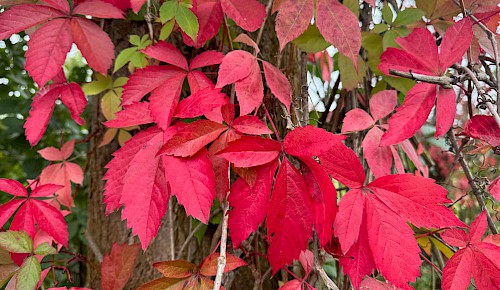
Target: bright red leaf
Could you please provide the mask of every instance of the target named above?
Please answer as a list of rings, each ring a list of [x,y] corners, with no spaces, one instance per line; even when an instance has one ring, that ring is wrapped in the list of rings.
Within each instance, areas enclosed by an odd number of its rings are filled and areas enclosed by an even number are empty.
[[[228,53],[223,59],[218,72],[218,80],[216,86],[217,88],[221,88],[226,85],[234,83],[237,81],[245,79],[246,77],[250,75],[254,66],[253,65],[256,61],[255,57],[251,54],[245,51],[239,50],[235,50]]]
[[[284,104],[288,111],[290,111],[291,99],[291,86],[288,80],[284,74],[277,68],[271,64],[265,61],[262,61],[263,66],[267,84],[271,91],[276,97],[280,102]]]
[[[236,22],[239,26],[245,30],[250,31],[254,31],[259,28],[266,17],[266,10],[264,5],[255,0],[240,1],[236,0],[220,0],[222,8],[227,15]]]
[[[492,146],[500,146],[500,131],[496,122],[493,116],[480,115],[476,115],[471,117],[469,121],[465,124],[464,134],[472,138],[479,139],[484,141],[488,143]]]
[[[329,151],[347,137],[340,135],[336,135],[326,131],[326,130],[308,125],[308,126],[297,128],[288,133],[285,138],[283,143],[284,145],[284,149],[288,154],[296,156],[317,156]]]
[[[258,117],[254,116],[241,116],[237,118],[232,123],[231,127],[240,132],[244,134],[255,135],[273,134],[273,131],[268,128]]]
[[[103,123],[106,127],[111,128],[123,128],[140,125],[152,123],[154,119],[151,117],[150,106],[150,102],[139,102],[128,105],[123,106],[122,110],[116,113],[116,118]]]
[[[446,264],[443,270],[442,287],[443,290],[454,289],[467,289],[470,284],[471,278],[474,278],[474,283],[478,289],[495,289],[500,283],[500,247],[485,240],[481,241],[481,238],[484,234],[487,228],[486,214],[483,211],[471,224],[468,229],[468,233],[466,236],[463,231],[456,229],[447,230],[442,234],[442,238],[448,243],[461,248],[454,254]]]
[[[281,151],[281,144],[274,140],[260,137],[248,136],[244,136],[241,138],[229,143],[227,148],[216,154],[234,164],[235,167],[250,167],[268,163],[276,159],[279,155]]]
[[[287,264],[291,264],[293,260],[298,258],[301,251],[306,249],[308,240],[312,237],[312,231],[314,219],[314,207],[313,202],[308,192],[307,186],[303,177],[295,167],[285,157],[278,172],[273,190],[269,208],[266,224],[270,241],[270,245],[268,251],[268,258],[273,270],[273,275]],[[284,223],[288,226],[283,227]]]

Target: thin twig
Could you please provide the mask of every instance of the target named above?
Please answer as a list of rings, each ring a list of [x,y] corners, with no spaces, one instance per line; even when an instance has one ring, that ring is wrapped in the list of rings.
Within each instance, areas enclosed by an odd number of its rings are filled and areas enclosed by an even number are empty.
[[[268,17],[269,17],[271,9],[273,4],[273,0],[269,0],[267,5],[266,8],[266,14],[267,16],[262,23],[258,33],[257,38],[255,42],[257,46],[258,46],[261,40],[265,26]]]
[[[95,242],[88,230],[85,230],[84,235],[87,240],[89,246],[99,262],[100,264],[103,260],[103,255],[101,251]]]
[[[487,217],[488,226],[492,234],[497,234],[498,232],[490,215],[486,207],[481,190],[476,184],[472,173],[466,161],[463,157],[462,153],[460,152],[460,148],[456,140],[454,133],[450,130],[447,134],[447,136],[451,143],[451,145],[455,153],[458,157],[458,159],[465,174],[469,184],[473,192],[477,199],[482,211],[484,211]]]
[[[186,239],[185,239],[183,244],[177,254],[177,258],[178,260],[181,256],[186,247],[187,247],[196,233],[201,227],[206,225],[200,222],[190,233]],[[220,212],[220,209],[215,209],[211,214],[209,219],[216,215]]]
[[[150,38],[153,43],[154,41],[154,35],[152,23],[153,17],[151,13],[151,0],[147,0],[147,9],[146,13],[144,17],[147,24]]]
[[[171,200],[168,206],[168,222],[169,226],[170,246],[170,259],[173,260],[175,259],[175,245],[174,228],[174,224],[173,207],[173,203]]]
[[[389,69],[389,73],[392,75],[398,76],[418,81],[420,81],[428,83],[440,85],[445,88],[449,89],[452,88],[452,84],[454,84],[455,80],[447,76],[431,76],[420,74],[409,72],[405,72],[392,69]]]
[[[331,279],[326,273],[322,266],[321,265],[319,259],[319,248],[318,250],[319,241],[316,232],[314,232],[313,245],[314,265],[315,271],[316,271],[323,282],[329,290],[339,290],[338,286]]]
[[[220,255],[217,262],[217,270],[213,290],[220,290],[222,282],[222,278],[226,264],[226,246],[227,242],[228,224],[228,217],[227,213],[228,207],[227,201],[223,206],[222,232],[221,238],[220,251]]]

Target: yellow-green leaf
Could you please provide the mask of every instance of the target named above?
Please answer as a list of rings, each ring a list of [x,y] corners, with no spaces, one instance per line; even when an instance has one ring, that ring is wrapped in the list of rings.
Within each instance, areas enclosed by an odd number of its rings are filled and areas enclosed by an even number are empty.
[[[114,69],[113,72],[115,72],[121,68],[129,62],[137,52],[138,48],[136,47],[131,47],[123,50],[119,53],[115,61]]]
[[[115,94],[116,93],[113,90],[109,91],[102,97],[101,102],[101,107],[103,114],[107,120],[111,120],[115,118],[116,118],[116,113],[121,110],[121,105],[120,107],[121,99],[121,98]]]
[[[165,1],[161,6],[159,11],[160,19],[161,22],[164,23],[172,19],[176,14],[179,6],[176,1]]]
[[[166,40],[170,35],[173,30],[175,22],[174,20],[169,20],[163,25],[160,31],[160,34],[159,39],[162,40]]]
[[[57,253],[57,250],[51,246],[50,246],[48,242],[47,242],[40,244],[35,250],[35,254],[40,255],[46,256],[47,255],[52,255]]]
[[[10,252],[17,253],[31,253],[33,250],[33,246],[32,241],[29,235],[22,231],[13,231],[9,230],[5,232],[0,232],[0,247]]]
[[[412,24],[422,19],[422,18],[425,14],[425,12],[417,8],[407,8],[398,13],[398,14],[394,22],[393,23],[394,26],[404,26]]]
[[[121,147],[122,146],[126,143],[124,142],[128,141],[131,137],[132,139],[132,136],[128,131],[120,129],[118,135],[118,141]]]
[[[132,45],[137,46],[139,46],[141,43],[141,38],[137,35],[131,35],[129,39],[129,41]]]
[[[199,26],[198,20],[195,15],[192,11],[183,6],[179,6],[177,11],[177,15],[175,17],[176,21],[179,26],[191,39],[196,40],[197,34],[198,34]]]
[[[88,96],[92,95],[96,95],[108,89],[111,89],[112,87],[113,82],[111,77],[98,74],[96,76],[97,80],[84,84],[82,87],[83,92]]]
[[[340,53],[339,52],[338,59],[338,64],[340,72],[340,76],[343,88],[347,90],[351,90],[357,87],[359,83],[363,81],[363,79],[366,74],[366,68],[364,63],[360,56],[358,59],[358,72],[356,72],[354,65],[350,59],[346,56]]]
[[[36,257],[34,256],[28,256],[24,261],[19,270],[17,277],[17,285],[16,289],[21,290],[34,290],[37,284],[40,279],[41,273],[41,267]]]
[[[303,51],[310,53],[314,53],[325,50],[330,45],[324,38],[319,31],[316,25],[309,25],[306,31],[294,40],[292,42],[296,45]]]

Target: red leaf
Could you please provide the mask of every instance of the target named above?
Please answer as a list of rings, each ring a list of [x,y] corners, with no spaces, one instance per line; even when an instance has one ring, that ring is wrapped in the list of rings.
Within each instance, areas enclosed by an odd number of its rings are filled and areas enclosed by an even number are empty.
[[[452,89],[446,89],[440,86],[436,86],[437,90],[436,118],[436,130],[435,135],[436,139],[440,136],[442,136],[446,134],[453,124],[455,118],[456,112],[456,99],[457,97],[455,91]]]
[[[199,71],[195,70],[188,73],[187,76],[188,83],[192,94],[196,93],[200,90],[207,88],[215,88],[215,86],[211,80],[204,74]]]
[[[368,186],[373,193],[384,203],[401,217],[418,227],[433,228],[440,228],[453,226],[460,227],[466,226],[443,204],[452,202],[446,197],[448,191],[435,183],[433,179],[419,177],[409,174],[397,174],[384,176],[373,181]]]
[[[215,109],[215,108],[220,107],[228,102],[228,99],[225,94],[220,92],[220,89],[217,89],[208,87],[197,91],[187,98],[181,100],[177,107],[176,112],[174,116],[178,118],[192,118],[203,115],[204,113],[209,112]]]
[[[377,127],[373,127],[366,135],[362,143],[363,151],[363,155],[373,173],[376,178],[391,174],[392,164],[392,156],[391,149],[387,146],[380,146],[380,141],[384,133]]]
[[[139,11],[146,1],[147,0],[130,0],[131,5],[132,9],[135,13],[138,13]]]
[[[127,225],[131,228],[134,235],[138,235],[144,251],[151,241],[156,235],[160,226],[162,218],[166,211],[170,194],[167,183],[165,169],[161,159],[156,155],[163,142],[163,132],[154,127],[144,130],[144,134],[148,136],[147,141],[137,145],[130,141],[124,145],[131,145],[130,143],[140,146],[138,150],[134,148],[130,148],[135,151],[125,169],[121,182],[123,187],[120,193],[120,204],[124,205],[122,212],[122,219],[127,219]],[[112,171],[113,166],[120,166],[112,161],[106,167],[110,169],[108,173],[120,170],[116,168]]]
[[[356,108],[347,112],[345,117],[343,123],[341,131],[342,133],[349,132],[362,131],[369,128],[375,124],[375,122],[369,114],[363,110],[358,108]]]
[[[187,215],[190,215],[206,224],[209,220],[211,206],[215,197],[215,177],[213,172],[211,163],[207,156],[207,151],[203,149],[193,156],[189,158],[182,158],[170,156],[163,156],[165,168],[165,174],[172,190],[172,194],[176,196],[179,203],[184,206]]]
[[[498,130],[498,126],[493,116],[479,115],[475,115],[466,123],[464,131],[465,135],[474,138],[479,139],[486,142],[492,146],[500,146],[500,131]]]
[[[201,264],[199,268],[199,273],[204,276],[215,276],[217,272],[217,268],[218,260],[220,253],[214,252],[204,259]],[[226,273],[232,271],[237,268],[243,266],[247,265],[247,263],[241,259],[231,254],[226,253],[226,264],[223,273]]]
[[[426,121],[436,99],[436,94],[437,86],[432,84],[422,83],[418,83],[408,92],[402,105],[397,108],[396,112],[389,120],[389,129],[384,135],[381,140],[380,146],[386,146],[398,143],[413,136],[422,126]]]
[[[216,86],[217,88],[221,88],[226,85],[234,83],[245,78],[250,75],[254,67],[255,57],[251,54],[245,51],[239,50],[235,50],[228,53],[223,59],[218,72],[218,78]]]
[[[351,189],[345,196],[340,199],[338,212],[334,224],[334,232],[336,237],[338,238],[344,253],[348,253],[353,245],[358,242],[358,237],[361,239],[367,237],[361,229],[365,202],[365,197],[361,189]],[[354,276],[350,276],[352,281],[353,277]]]
[[[499,176],[491,182],[491,183],[488,187],[488,192],[498,201],[500,201],[500,176]]]
[[[472,27],[472,23],[469,17],[465,17],[447,29],[445,34],[444,34],[440,48],[439,62],[440,72],[443,73],[447,70],[446,69],[456,62],[460,61],[465,53],[469,47],[473,36]]]
[[[435,41],[434,37],[428,29],[424,28],[415,28],[408,36],[403,38],[399,37],[396,40],[397,44],[405,51],[409,53],[418,60],[421,64],[425,66],[428,74],[439,74],[439,69],[438,65],[439,63],[438,48]]]
[[[360,232],[362,233],[356,243],[346,252],[344,256],[339,259],[339,263],[342,267],[345,272],[349,277],[352,283],[355,288],[359,288],[360,284],[364,277],[372,273],[372,272],[376,267],[372,252],[369,245],[368,236],[366,233],[366,220],[364,220],[361,225]]]
[[[14,6],[0,14],[0,39],[4,39],[14,34],[27,29],[31,27],[42,23],[53,18],[68,16],[58,10],[48,6],[31,4],[22,4]]]
[[[375,197],[368,195],[366,204],[367,229],[368,237],[370,246],[376,266],[388,281],[395,285],[395,286],[408,289],[409,287],[407,283],[410,281],[415,282],[416,277],[420,276],[420,266],[421,262],[419,256],[420,250],[413,236],[413,232],[406,222],[393,211]]]
[[[277,68],[266,61],[262,61],[267,84],[271,91],[276,97],[280,102],[284,104],[288,111],[290,111],[291,99],[291,86],[286,76]]]
[[[216,154],[234,164],[235,167],[250,167],[268,163],[276,159],[279,155],[281,151],[281,144],[275,140],[253,136],[243,136],[243,137],[235,141],[229,143],[227,148]]]
[[[25,187],[19,182],[15,180],[10,179],[0,178],[0,191],[3,191],[10,194],[14,196],[23,197],[27,197],[27,191]]]
[[[185,157],[194,155],[206,145],[216,139],[223,131],[227,130],[227,126],[208,120],[199,120],[189,124],[180,130],[170,139],[166,142],[158,153],[158,155],[166,154],[171,155]]]
[[[150,102],[139,102],[124,106],[122,110],[116,113],[116,118],[112,120],[107,121],[103,123],[106,127],[111,128],[124,128],[132,126],[147,124],[152,123],[153,120],[150,114],[150,108],[149,110]]]
[[[239,0],[220,0],[222,8],[227,15],[236,22],[239,26],[245,30],[250,31],[254,31],[259,28],[266,17],[266,9],[264,5],[255,0],[237,1]]]
[[[314,269],[314,254],[309,250],[304,250],[306,251],[302,251],[299,257],[299,260],[303,268],[305,273],[304,278],[308,276]]]
[[[166,278],[186,278],[192,276],[195,271],[197,266],[195,264],[182,260],[175,260],[171,261],[165,261],[154,263],[153,267],[163,274]]]
[[[53,184],[43,184],[45,185],[40,185],[35,188],[30,194],[30,197],[48,197],[55,193],[57,191],[63,187],[61,185]]]
[[[41,88],[43,86],[58,73],[65,61],[67,53],[70,51],[73,40],[71,33],[71,28],[69,24],[69,19],[55,19],[45,24],[32,34],[28,44],[29,48],[26,54],[26,69],[30,75]]]
[[[33,239],[36,232],[34,216],[31,210],[30,202],[25,202],[19,209],[13,219],[9,230],[22,230],[26,232]]]
[[[314,228],[318,236],[321,247],[324,247],[327,243],[331,241],[333,233],[333,225],[337,212],[337,193],[331,179],[323,167],[310,157],[305,157],[300,159],[307,166],[303,168],[301,165],[301,170],[309,189],[309,192],[312,198],[314,207]]]
[[[194,43],[191,38],[185,34],[183,34],[184,42],[188,45],[198,48],[202,46],[218,32],[224,16],[220,2],[221,1],[205,0],[199,0],[194,2],[195,6],[191,9],[196,16],[198,20],[199,24],[199,28],[197,38]]]
[[[114,46],[107,33],[106,33],[96,24],[89,20],[75,17],[71,19],[71,24],[73,39],[79,49],[90,67],[101,74],[106,75],[108,69],[112,63],[112,61],[115,57],[114,52]]]
[[[63,11],[67,14],[70,14],[70,7],[68,1],[64,0],[43,0],[43,1],[51,6]]]
[[[310,196],[307,191],[307,187],[304,179],[295,167],[284,157],[276,179],[269,207],[270,209],[267,216],[266,225],[270,239],[270,245],[268,251],[268,258],[273,270],[273,275],[283,267],[299,257],[301,251],[306,249],[308,241],[312,236],[314,206]]]
[[[185,70],[188,70],[188,66],[187,61],[180,51],[176,47],[171,44],[164,41],[159,41],[156,45],[150,46],[143,50],[144,53],[149,56],[163,62],[174,65]]]
[[[336,0],[318,0],[316,4],[316,23],[319,30],[326,40],[336,47],[340,52],[350,58],[357,70],[358,62],[358,56],[361,45],[361,31],[359,25],[358,17],[351,12],[347,7],[341,4]]]
[[[317,128],[309,125],[307,126],[297,128],[288,133],[284,139],[284,149],[288,154],[296,156],[315,156],[323,154],[333,148],[347,137],[345,136],[332,134],[323,129]]]
[[[0,206],[0,228],[13,216],[15,212],[19,207],[26,200],[14,199]]]
[[[498,288],[498,285],[500,285],[500,254],[500,247],[489,243],[479,243],[474,246],[474,250],[475,257],[474,262],[472,268],[472,272],[475,284],[478,289],[493,289]]]
[[[71,84],[66,85],[61,88],[60,97],[61,102],[68,108],[74,121],[80,125],[82,125],[86,122],[78,115],[82,114],[87,104],[87,100],[81,88],[78,84],[74,83],[69,83]]]
[[[31,212],[26,214],[32,214],[37,223],[41,230],[42,230],[54,238],[55,241],[67,247],[68,245],[68,232],[67,225],[61,212],[53,206],[48,204],[47,202],[33,199],[31,199],[26,203],[29,203]]]
[[[320,162],[329,174],[334,178],[345,185],[352,188],[359,188],[364,184],[365,176],[364,169],[359,159],[353,151],[344,144],[339,142],[330,147],[329,151],[325,152],[319,156]]]
[[[390,75],[389,70],[391,69],[401,71],[425,74],[432,75],[434,74],[433,71],[429,71],[429,68],[418,59],[411,54],[405,51],[396,48],[388,47],[380,57],[380,63],[378,67],[381,72],[387,75]]]
[[[256,135],[273,134],[273,131],[268,128],[258,117],[254,116],[240,116],[233,121],[232,127],[238,131],[242,133],[252,135]]]
[[[35,146],[39,141],[42,137],[46,129],[54,108],[55,106],[55,102],[58,98],[61,90],[62,85],[49,85],[49,86],[42,88],[33,98],[29,115],[24,125],[26,137],[29,142],[31,146]]]
[[[467,241],[474,242],[480,242],[482,237],[486,231],[488,226],[486,214],[483,210],[470,225],[468,230],[468,234]]]
[[[473,258],[473,252],[469,249],[463,249],[456,252],[450,259],[446,264],[443,270],[442,283],[441,285],[443,290],[460,289],[465,289],[469,286],[472,274]]]
[[[112,247],[110,255],[105,256],[101,264],[101,289],[106,290],[110,290],[123,289],[131,276],[133,272],[135,261],[140,249],[140,244],[135,244],[131,245],[114,243]]]
[[[387,282],[383,282],[376,279],[375,278],[367,277],[361,282],[360,289],[380,290],[397,290],[397,288],[389,283]]]
[[[158,124],[159,127],[165,130],[169,127],[180,97],[182,86],[185,76],[184,74],[176,74],[166,81],[153,91],[149,98],[150,104],[149,108],[154,121]]]
[[[313,16],[314,3],[313,0],[299,0],[295,1],[288,1],[285,6],[281,4],[278,15],[276,18],[276,31],[280,44],[280,50],[283,50],[286,44],[299,36],[306,30],[310,23]]]
[[[128,219],[128,225],[133,228],[133,233],[138,234],[144,250],[156,234],[167,207],[167,203],[170,195],[165,178],[163,165],[159,157],[155,157],[159,147],[163,144],[164,133],[157,127],[152,127],[138,133],[121,148],[114,153],[114,158],[105,166],[108,170],[103,179],[107,181],[105,185],[104,200],[106,204],[106,213],[108,214],[117,209],[123,204],[125,208],[122,212],[122,219]],[[176,127],[172,127],[165,135],[171,135],[175,133]]]
[[[387,116],[393,111],[397,104],[397,90],[384,90],[374,94],[370,100],[370,111],[372,116],[375,121],[377,121]]]
[[[189,66],[189,70],[193,70],[198,68],[210,66],[218,64],[221,64],[224,57],[223,53],[211,50],[200,53],[190,62]]]
[[[467,245],[468,241],[468,237],[466,233],[462,230],[458,229],[448,229],[441,234],[441,236],[445,242],[453,246],[460,247],[464,247]]]
[[[128,105],[140,101],[142,97],[159,87],[165,82],[175,77],[176,75],[185,73],[181,69],[171,66],[147,66],[146,68],[138,70],[132,74],[126,84],[123,86],[122,105]]]
[[[97,0],[86,0],[88,1],[81,2],[73,8],[73,14],[89,15],[90,16],[100,18],[105,18],[124,19],[123,11],[109,3]]]
[[[240,115],[246,115],[252,112],[256,108],[260,106],[263,100],[264,94],[264,90],[261,72],[260,71],[260,67],[255,57],[251,65],[251,71],[249,75],[243,79],[235,82],[235,89],[238,100],[240,107]]]
[[[257,169],[255,184],[250,185],[242,178],[237,179],[233,184],[231,188],[231,193],[228,198],[229,203],[233,209],[229,213],[228,225],[232,242],[234,247],[238,247],[243,241],[247,239],[249,235],[257,230],[259,226],[263,222],[267,212],[271,191],[273,179],[277,166],[277,161],[260,166]]]

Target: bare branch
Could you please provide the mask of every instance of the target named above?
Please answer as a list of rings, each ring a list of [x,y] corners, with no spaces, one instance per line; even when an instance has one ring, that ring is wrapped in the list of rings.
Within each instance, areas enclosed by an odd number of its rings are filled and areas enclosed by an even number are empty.
[[[323,282],[329,290],[339,290],[338,286],[336,285],[326,273],[322,266],[321,265],[319,259],[319,248],[318,250],[319,241],[316,232],[314,232],[313,246],[314,264],[314,268]]]
[[[445,88],[449,89],[453,87],[452,86],[456,81],[453,79],[447,76],[431,76],[420,74],[410,72],[406,72],[390,69],[389,72],[392,75],[398,76],[418,81],[420,81],[428,83],[440,85]]]
[[[222,276],[224,272],[224,269],[226,265],[226,246],[227,242],[228,224],[228,217],[227,213],[228,207],[227,201],[223,206],[222,204],[223,208],[222,233],[220,247],[220,255],[218,259],[217,266],[217,271],[215,279],[214,286],[213,290],[219,290],[221,286],[222,282]]]
[[[460,148],[456,140],[454,133],[450,130],[447,134],[447,136],[451,143],[451,145],[458,159],[465,174],[469,184],[473,192],[477,199],[482,211],[486,213],[488,224],[488,226],[492,234],[499,234],[490,215],[486,207],[481,190],[476,184],[472,173],[466,161],[463,157],[462,153],[460,152]]]

